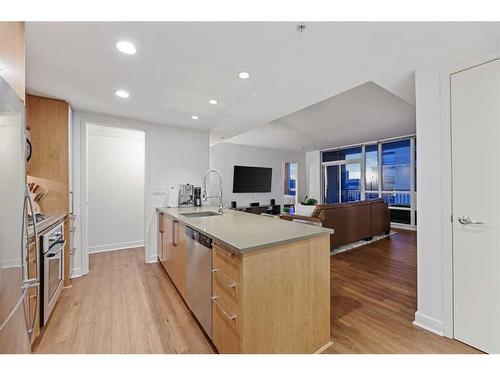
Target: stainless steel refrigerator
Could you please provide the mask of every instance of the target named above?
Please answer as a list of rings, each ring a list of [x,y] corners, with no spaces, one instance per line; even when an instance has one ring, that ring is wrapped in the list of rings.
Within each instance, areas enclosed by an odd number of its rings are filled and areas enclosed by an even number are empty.
[[[29,310],[29,295],[33,288],[39,288],[39,282],[38,277],[30,280],[28,267],[38,267],[36,275],[39,275],[39,263],[38,248],[35,248],[36,258],[36,265],[28,264],[28,233],[36,237],[36,223],[28,227],[27,218],[28,212],[32,211],[31,203],[25,182],[25,145],[24,104],[6,82],[0,77],[0,353],[30,353],[30,341],[34,326],[34,321]],[[37,301],[35,308],[40,308]],[[36,297],[40,296],[37,290]]]

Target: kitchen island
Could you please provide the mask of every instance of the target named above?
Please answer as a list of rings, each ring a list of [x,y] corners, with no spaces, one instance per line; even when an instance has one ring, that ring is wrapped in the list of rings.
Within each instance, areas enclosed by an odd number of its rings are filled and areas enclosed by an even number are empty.
[[[329,236],[334,232],[326,228],[281,220],[277,218],[229,210],[220,215],[214,207],[195,207],[191,208],[158,208],[158,259],[185,301],[190,300],[190,291],[193,287],[193,261],[189,256],[192,230],[211,239],[209,281],[201,284],[210,292],[205,302],[210,303],[211,321],[208,326],[197,316],[219,353],[313,353],[323,350],[330,345],[330,262]]]

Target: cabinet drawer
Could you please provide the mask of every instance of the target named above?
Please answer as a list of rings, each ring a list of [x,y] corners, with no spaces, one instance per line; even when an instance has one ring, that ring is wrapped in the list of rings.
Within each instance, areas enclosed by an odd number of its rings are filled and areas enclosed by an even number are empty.
[[[232,279],[236,282],[240,283],[240,270],[241,256],[236,254],[231,253],[227,250],[224,249],[217,244],[213,244],[213,268],[219,270],[223,272]]]
[[[239,353],[239,330],[238,326],[239,322],[239,317],[226,306],[220,298],[212,301],[213,317],[212,338],[215,345],[219,352],[219,353],[224,354]]]
[[[228,277],[226,274],[219,270],[214,270],[213,274],[213,295],[220,297],[219,301],[220,301],[232,311],[232,312],[237,313],[239,312],[238,304],[239,300],[240,287],[237,282]]]

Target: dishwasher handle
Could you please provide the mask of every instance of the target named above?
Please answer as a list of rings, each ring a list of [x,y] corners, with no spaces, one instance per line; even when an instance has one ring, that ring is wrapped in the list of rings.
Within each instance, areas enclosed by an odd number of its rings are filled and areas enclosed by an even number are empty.
[[[195,231],[194,236],[194,240],[199,244],[209,249],[212,249],[212,239],[209,237],[199,232]]]
[[[212,239],[209,237],[187,226],[186,227],[185,232],[186,236],[194,241],[194,242],[199,244],[207,248],[212,249]]]
[[[186,237],[191,239],[193,240],[195,239],[194,234],[195,231],[191,228],[187,226],[185,228],[185,233]]]

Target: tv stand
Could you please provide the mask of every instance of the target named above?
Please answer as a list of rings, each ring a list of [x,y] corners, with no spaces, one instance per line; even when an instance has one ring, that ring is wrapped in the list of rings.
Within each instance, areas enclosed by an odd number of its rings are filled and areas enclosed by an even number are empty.
[[[281,205],[263,205],[261,206],[244,206],[236,207],[235,210],[251,213],[256,214],[267,213],[265,214],[277,215],[281,214]]]

